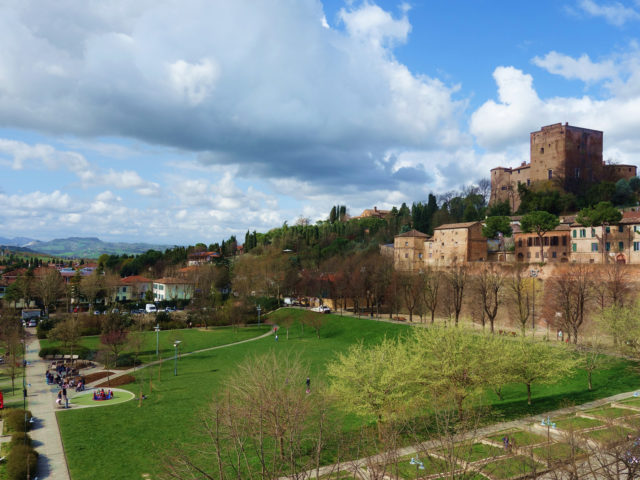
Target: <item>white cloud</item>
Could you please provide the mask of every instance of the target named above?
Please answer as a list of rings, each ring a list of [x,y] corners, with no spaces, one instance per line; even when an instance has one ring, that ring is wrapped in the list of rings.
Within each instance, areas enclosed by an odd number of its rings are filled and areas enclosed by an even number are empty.
[[[635,21],[640,19],[640,14],[638,11],[619,2],[612,2],[600,4],[593,0],[580,0],[578,4],[581,9],[587,14],[594,17],[602,17],[609,23],[616,26],[621,26],[630,21]]]
[[[407,17],[407,11],[406,4],[403,10],[403,16],[398,19],[394,19],[391,14],[376,5],[365,2],[364,4],[357,8],[348,10],[344,8],[340,10],[339,15],[340,20],[344,22],[349,33],[352,37],[370,42],[373,46],[378,47],[397,44],[406,42],[408,35],[412,29]]]
[[[607,60],[597,63],[592,62],[588,55],[584,54],[577,59],[554,51],[551,51],[543,57],[534,57],[532,61],[534,64],[554,74],[560,75],[568,79],[578,79],[585,82],[593,82],[616,77],[618,72],[612,60]]]
[[[202,103],[211,92],[220,73],[219,68],[215,62],[208,58],[206,58],[195,64],[188,63],[183,60],[179,60],[169,65],[169,77],[172,85],[178,94],[184,97],[190,105],[194,106]]]

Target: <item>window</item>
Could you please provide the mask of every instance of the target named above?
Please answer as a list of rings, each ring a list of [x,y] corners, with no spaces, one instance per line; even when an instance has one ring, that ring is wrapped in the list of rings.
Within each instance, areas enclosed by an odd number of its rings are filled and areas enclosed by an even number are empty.
[[[576,238],[577,233],[576,232],[578,231],[574,230],[573,229],[572,234],[573,238]]]
[[[527,186],[530,186],[531,182],[530,179],[527,179]]]
[[[619,243],[618,241],[618,249],[619,251],[623,251],[624,249],[624,242],[620,241]]]
[[[591,243],[591,251],[594,252],[598,252],[598,243]]]
[[[552,169],[549,169],[548,172],[548,179],[552,179],[553,176]]]
[[[605,249],[608,253],[610,250],[610,242],[606,242],[605,247]]]
[[[421,253],[418,254],[419,259],[422,259],[423,258],[423,254]]]
[[[577,245],[576,243],[572,243],[572,251],[575,252],[577,251]]]
[[[556,258],[557,256],[557,254],[554,250],[552,253],[552,258]]]
[[[523,245],[522,239],[519,239],[518,242],[518,247],[522,247]]]
[[[540,154],[544,154],[544,147],[541,147],[540,150]]]
[[[591,228],[591,236],[592,238],[596,236],[596,232],[595,228]]]
[[[576,167],[574,172],[575,174],[575,178],[579,178],[580,176],[580,168]]]
[[[533,245],[533,238],[531,237],[530,236],[527,240],[527,246],[530,247]]]
[[[409,258],[408,257],[408,253],[405,253],[405,259]]]
[[[610,226],[606,226],[605,230],[607,234],[610,233]]]
[[[550,237],[550,245],[553,246],[558,246],[559,244],[559,237],[557,236],[554,236]]]
[[[580,238],[586,238],[586,229],[581,229],[580,232]]]
[[[624,229],[623,225],[618,225],[618,232],[623,232],[623,227]]]
[[[501,190],[505,190],[508,188],[506,186],[502,186],[501,189]]]
[[[563,246],[567,246],[567,236],[563,236],[562,239],[562,244]]]
[[[536,252],[535,254],[535,258],[539,258],[539,252]]]
[[[527,258],[531,258],[531,254],[529,251],[527,254]]]
[[[635,226],[634,224],[633,230],[634,232],[638,232],[638,226]]]
[[[539,237],[535,237],[534,240],[534,246],[540,246],[540,239]]]
[[[408,241],[405,242],[405,247],[408,247]]]
[[[633,250],[636,251],[640,251],[640,242],[633,242]]]
[[[549,246],[549,237],[543,237],[543,242],[544,246]]]

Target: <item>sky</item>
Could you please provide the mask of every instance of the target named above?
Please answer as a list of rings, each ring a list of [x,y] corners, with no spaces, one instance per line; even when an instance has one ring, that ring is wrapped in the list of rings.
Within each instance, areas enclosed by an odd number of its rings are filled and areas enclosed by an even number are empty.
[[[235,234],[242,243],[246,230],[262,232],[302,218],[325,220],[333,204],[346,205],[352,216],[374,206],[382,209],[427,200],[428,194],[460,189],[484,177],[496,166],[514,166],[529,159],[529,133],[558,122],[604,131],[604,159],[640,165],[640,0],[543,0],[532,2],[457,0],[374,1],[346,0],[74,0],[2,0],[0,10],[0,237],[22,236],[44,240],[73,236],[174,245],[218,242]]]

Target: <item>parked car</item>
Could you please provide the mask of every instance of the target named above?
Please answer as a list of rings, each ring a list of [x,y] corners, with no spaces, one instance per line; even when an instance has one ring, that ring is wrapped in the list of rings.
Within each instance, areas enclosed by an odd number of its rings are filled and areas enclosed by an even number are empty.
[[[28,323],[28,327],[36,327],[37,325],[37,321],[34,319],[30,319]]]
[[[315,307],[311,309],[311,310],[315,312],[322,313],[326,314],[331,313],[331,309],[329,307],[322,305],[321,306]]]

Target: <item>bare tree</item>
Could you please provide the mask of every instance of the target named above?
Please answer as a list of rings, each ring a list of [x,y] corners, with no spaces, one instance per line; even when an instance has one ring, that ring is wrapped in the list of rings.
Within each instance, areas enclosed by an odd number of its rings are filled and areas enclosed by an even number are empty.
[[[507,282],[508,287],[511,295],[510,309],[517,319],[520,325],[522,335],[524,336],[525,334],[527,324],[530,314],[530,302],[528,284],[528,279],[524,274],[526,267],[516,266],[513,271]]]
[[[425,270],[421,271],[419,275],[422,281],[422,302],[430,312],[431,316],[431,324],[433,324],[435,319],[435,312],[438,307],[440,283],[440,273],[428,266]]]
[[[463,305],[464,297],[464,292],[468,279],[468,270],[466,266],[462,265],[458,265],[450,268],[446,273],[446,278],[450,288],[451,299],[455,323],[455,326],[458,326],[460,313]]]
[[[423,289],[421,279],[419,276],[409,272],[400,273],[400,282],[405,306],[409,312],[409,321],[412,323],[413,313],[421,299]]]
[[[44,305],[46,314],[48,315],[50,305],[55,303],[64,291],[64,286],[62,278],[59,272],[54,269],[47,269],[47,271],[36,279],[35,286],[36,293],[41,299]]]
[[[476,284],[480,298],[482,303],[482,307],[490,324],[491,333],[494,333],[494,324],[497,313],[502,300],[501,296],[501,292],[503,285],[503,279],[501,274],[497,272],[493,266],[484,266],[478,275]]]
[[[551,281],[551,287],[555,292],[555,304],[558,311],[562,313],[561,321],[564,328],[573,339],[574,344],[578,344],[578,333],[585,321],[587,308],[593,297],[593,270],[590,266],[583,264],[576,264],[560,272],[560,274]]]

